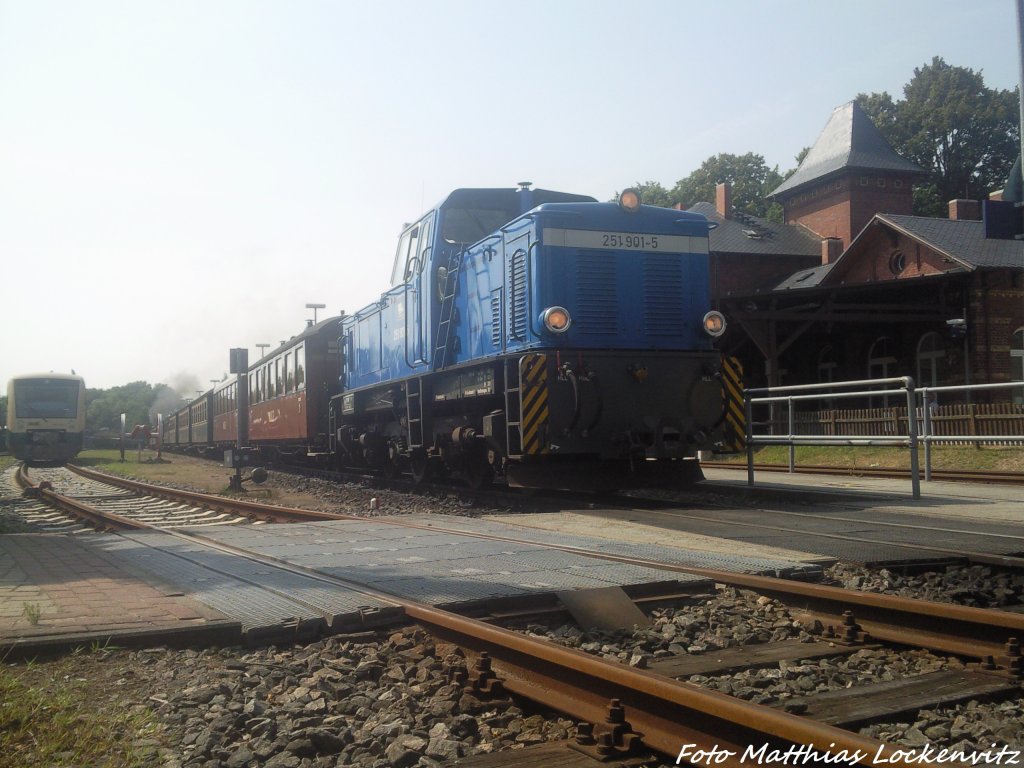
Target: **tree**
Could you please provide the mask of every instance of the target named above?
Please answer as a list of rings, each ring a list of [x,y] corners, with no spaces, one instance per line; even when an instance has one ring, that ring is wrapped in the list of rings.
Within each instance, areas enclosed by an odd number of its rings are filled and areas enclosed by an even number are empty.
[[[129,428],[136,424],[149,424],[151,419],[150,410],[162,393],[170,392],[170,388],[163,384],[151,385],[143,381],[139,381],[105,390],[86,389],[86,417],[88,429],[95,430],[105,428],[118,432],[120,428],[120,413],[126,413],[126,423]]]
[[[751,153],[740,155],[722,153],[708,159],[694,172],[677,182],[670,196],[687,207],[702,201],[715,202],[717,184],[727,182],[732,186],[732,205],[739,211],[759,217],[768,217],[770,204],[765,197],[784,180],[777,167],[769,169],[762,155]]]
[[[894,102],[888,93],[859,94],[857,100],[895,150],[929,172],[928,180],[915,190],[915,213],[927,216],[943,216],[945,202],[958,198],[984,199],[993,190],[1002,187],[1017,155],[1020,140],[1017,91],[991,89],[985,86],[982,74],[967,68],[950,66],[940,57],[934,57],[931,63],[915,69],[913,77],[904,88],[904,99]]]

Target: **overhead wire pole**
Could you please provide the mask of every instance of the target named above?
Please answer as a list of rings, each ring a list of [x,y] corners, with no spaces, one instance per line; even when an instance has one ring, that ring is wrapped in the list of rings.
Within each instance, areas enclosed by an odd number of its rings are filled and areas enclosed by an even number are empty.
[[[1021,135],[1020,150],[1022,174],[1024,176],[1024,0],[1016,0],[1016,7],[1018,34],[1019,92],[1019,131]]]

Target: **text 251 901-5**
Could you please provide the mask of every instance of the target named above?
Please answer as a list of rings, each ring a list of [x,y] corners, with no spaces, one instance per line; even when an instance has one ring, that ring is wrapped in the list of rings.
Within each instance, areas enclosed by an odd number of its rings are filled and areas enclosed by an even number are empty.
[[[654,235],[605,233],[602,236],[602,243],[604,247],[617,248],[644,249],[658,249],[658,237]]]

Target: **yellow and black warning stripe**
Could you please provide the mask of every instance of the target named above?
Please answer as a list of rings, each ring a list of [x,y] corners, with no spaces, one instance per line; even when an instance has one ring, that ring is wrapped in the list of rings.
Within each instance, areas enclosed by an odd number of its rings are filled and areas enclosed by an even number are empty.
[[[725,403],[726,445],[729,449],[735,451],[745,450],[746,444],[746,425],[743,392],[743,370],[742,365],[736,357],[722,357],[722,368],[723,396]]]
[[[519,365],[520,370],[522,449],[524,454],[533,455],[549,453],[546,441],[547,426],[549,418],[547,356],[543,354],[528,354],[521,357]]]

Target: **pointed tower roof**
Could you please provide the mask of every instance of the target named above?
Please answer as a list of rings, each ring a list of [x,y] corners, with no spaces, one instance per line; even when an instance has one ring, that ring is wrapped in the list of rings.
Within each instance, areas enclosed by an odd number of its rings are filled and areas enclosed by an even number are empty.
[[[844,171],[856,170],[861,171],[907,174],[922,176],[927,173],[914,163],[899,156],[892,148],[865,112],[854,100],[835,109],[824,129],[794,174],[771,193],[771,197],[788,196],[798,190]]]

